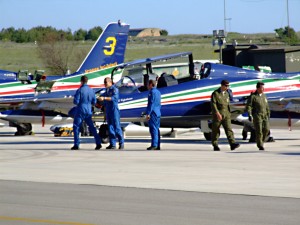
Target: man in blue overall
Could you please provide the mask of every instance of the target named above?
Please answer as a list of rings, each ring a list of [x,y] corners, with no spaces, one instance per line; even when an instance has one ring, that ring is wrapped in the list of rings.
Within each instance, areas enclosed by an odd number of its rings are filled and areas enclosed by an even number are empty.
[[[109,130],[110,145],[105,149],[116,149],[116,138],[118,138],[119,144],[119,149],[124,149],[124,140],[120,123],[120,112],[118,106],[119,92],[117,88],[112,83],[112,82],[111,78],[107,77],[104,80],[104,84],[106,88],[106,92],[102,96],[97,99],[104,102],[104,103],[106,114],[106,119],[108,124]]]
[[[88,126],[93,134],[94,138],[95,138],[96,146],[95,150],[97,150],[101,149],[101,141],[92,120],[92,107],[96,102],[96,97],[94,91],[87,85],[88,79],[86,76],[82,76],[81,79],[81,87],[75,92],[73,103],[78,106],[74,117],[73,127],[74,137],[74,146],[70,149],[73,150],[78,150],[80,144],[79,133],[82,122],[85,121]]]
[[[156,85],[156,81],[152,80],[149,80],[148,87],[149,92],[148,96],[148,100],[147,111],[146,113],[150,132],[152,140],[151,141],[151,146],[146,149],[148,150],[160,150],[160,132],[159,127],[160,127],[161,107],[161,95],[159,91],[157,90]]]

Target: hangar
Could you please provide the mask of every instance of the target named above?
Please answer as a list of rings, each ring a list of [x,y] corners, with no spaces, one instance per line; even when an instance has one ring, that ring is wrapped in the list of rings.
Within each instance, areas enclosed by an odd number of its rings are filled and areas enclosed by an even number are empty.
[[[162,30],[158,28],[138,28],[136,29],[130,29],[129,34],[129,36],[142,37],[154,36],[158,37],[156,36],[161,36],[160,31]]]

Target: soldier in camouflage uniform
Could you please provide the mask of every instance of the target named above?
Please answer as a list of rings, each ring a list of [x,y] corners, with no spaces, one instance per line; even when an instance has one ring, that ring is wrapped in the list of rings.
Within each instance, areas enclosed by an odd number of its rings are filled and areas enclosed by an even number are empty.
[[[248,112],[249,117],[249,121],[253,121],[254,126],[256,133],[256,140],[257,146],[260,150],[264,150],[264,146],[263,145],[266,138],[269,132],[269,125],[270,111],[268,103],[266,96],[263,92],[264,92],[264,83],[260,82],[258,82],[256,86],[256,91],[252,93],[248,99],[246,107],[246,111]]]
[[[218,139],[220,135],[220,126],[222,125],[224,129],[229,143],[232,151],[241,146],[237,143],[235,143],[234,134],[231,127],[231,116],[229,102],[230,104],[230,97],[228,91],[229,86],[229,82],[226,80],[222,80],[221,85],[221,87],[214,91],[211,96],[211,106],[213,119],[212,122],[212,144],[215,152],[216,151],[220,151],[220,149],[218,145]]]

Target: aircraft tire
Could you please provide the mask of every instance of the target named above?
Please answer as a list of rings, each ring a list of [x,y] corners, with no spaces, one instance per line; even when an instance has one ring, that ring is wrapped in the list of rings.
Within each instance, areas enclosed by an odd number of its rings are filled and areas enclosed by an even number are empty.
[[[17,132],[16,131],[15,136],[20,136],[31,135],[33,134],[32,130],[32,126],[31,123],[19,123],[21,124],[16,124]]]

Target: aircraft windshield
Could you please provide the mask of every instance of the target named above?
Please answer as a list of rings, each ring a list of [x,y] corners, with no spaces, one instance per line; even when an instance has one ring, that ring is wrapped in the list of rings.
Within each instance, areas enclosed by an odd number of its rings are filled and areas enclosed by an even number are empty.
[[[120,93],[124,94],[128,93],[132,93],[136,91],[138,92],[142,92],[147,90],[147,86],[149,79],[154,79],[154,80],[158,79],[156,74],[151,74],[147,75],[144,67],[137,67],[136,68],[132,68],[126,69],[123,70],[122,76],[113,74],[113,79],[116,87],[118,88]]]
[[[140,86],[142,82],[142,78],[144,78],[140,75],[134,74],[136,75],[127,76],[123,76],[119,81],[115,83],[115,85],[119,90],[119,92],[124,94],[125,93],[131,93],[137,91],[138,85]]]

